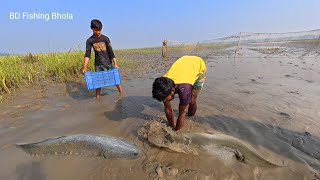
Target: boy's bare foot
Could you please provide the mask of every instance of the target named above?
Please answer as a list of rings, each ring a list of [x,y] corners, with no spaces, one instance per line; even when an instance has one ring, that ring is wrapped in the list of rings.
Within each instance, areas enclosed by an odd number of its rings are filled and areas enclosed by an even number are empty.
[[[115,101],[116,102],[117,102],[121,100],[122,100],[123,96],[122,98],[122,93],[120,93],[116,96]]]

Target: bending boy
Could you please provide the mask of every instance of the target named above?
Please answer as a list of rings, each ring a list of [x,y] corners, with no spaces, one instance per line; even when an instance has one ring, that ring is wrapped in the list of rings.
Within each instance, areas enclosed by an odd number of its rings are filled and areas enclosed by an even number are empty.
[[[183,126],[186,112],[189,116],[193,116],[196,112],[197,108],[197,99],[198,95],[204,84],[206,71],[206,66],[202,58],[195,56],[183,56],[173,63],[170,68],[163,77],[156,78],[153,84],[152,94],[155,99],[164,103],[166,117],[167,117],[169,124],[175,131],[180,130]],[[180,102],[179,105],[179,113],[176,126],[174,120],[174,116],[170,101],[174,99],[174,94],[178,94]]]

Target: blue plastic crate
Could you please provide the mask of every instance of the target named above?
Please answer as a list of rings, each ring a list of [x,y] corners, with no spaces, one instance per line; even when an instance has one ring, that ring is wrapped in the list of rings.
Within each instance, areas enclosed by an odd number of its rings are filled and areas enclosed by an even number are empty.
[[[118,68],[114,68],[112,69],[107,71],[91,72],[86,72],[85,71],[84,76],[86,83],[88,91],[89,90],[100,88],[102,87],[113,86],[120,84],[121,84],[121,82],[120,73]]]

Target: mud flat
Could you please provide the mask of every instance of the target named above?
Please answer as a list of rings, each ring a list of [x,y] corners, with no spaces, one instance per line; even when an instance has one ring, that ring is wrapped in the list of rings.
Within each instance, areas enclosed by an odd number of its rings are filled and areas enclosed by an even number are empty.
[[[268,167],[247,163],[240,161],[235,157],[235,153],[223,148],[214,147],[204,150],[190,148],[187,153],[171,149],[167,147],[159,147],[139,135],[139,130],[147,123],[154,121],[160,122],[164,128],[167,124],[164,116],[163,105],[151,98],[151,88],[154,78],[162,75],[175,58],[170,58],[166,61],[162,61],[160,56],[139,56],[139,67],[121,69],[124,93],[122,98],[117,97],[117,91],[115,87],[103,88],[102,97],[98,102],[94,97],[95,93],[86,91],[83,79],[74,79],[62,84],[51,84],[38,88],[24,88],[17,91],[15,97],[1,105],[0,120],[0,156],[1,160],[0,179],[136,179],[273,179],[319,179],[320,163],[320,113],[319,109],[320,95],[320,62],[317,57],[299,58],[288,57],[266,58],[247,58],[239,56],[235,60],[223,52],[219,52],[219,58],[214,55],[203,54],[207,67],[207,77],[205,86],[199,97],[198,111],[195,117],[188,118],[184,127],[177,135],[199,132],[217,132],[245,143],[268,160],[280,159],[286,162],[285,166],[277,167]],[[98,134],[122,138],[136,145],[141,151],[139,157],[135,159],[107,159],[91,157],[73,156],[53,156],[31,157],[13,145],[20,142],[38,142],[51,137],[66,136],[75,134]],[[173,103],[177,115],[178,98]]]

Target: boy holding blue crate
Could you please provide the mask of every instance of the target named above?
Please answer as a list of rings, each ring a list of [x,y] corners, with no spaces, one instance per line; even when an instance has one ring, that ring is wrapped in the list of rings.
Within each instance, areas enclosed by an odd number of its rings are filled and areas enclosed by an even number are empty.
[[[116,58],[112,49],[110,39],[106,36],[102,34],[101,35],[102,24],[99,20],[95,19],[94,18],[91,22],[91,28],[93,32],[93,35],[87,39],[86,44],[86,51],[84,59],[84,64],[82,70],[83,73],[87,71],[87,65],[90,59],[91,55],[91,48],[93,47],[95,54],[95,71],[103,71],[108,70],[114,68],[119,68],[116,61]],[[96,89],[96,98],[100,98],[101,90],[101,88],[97,88],[99,89]],[[122,93],[122,87],[120,84],[116,86],[120,94],[121,97]]]

